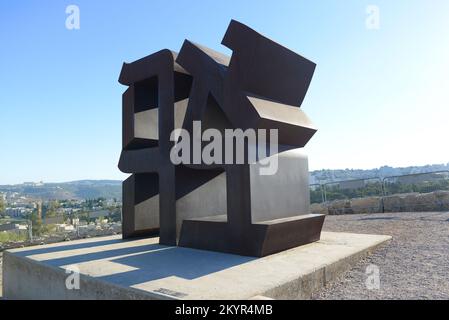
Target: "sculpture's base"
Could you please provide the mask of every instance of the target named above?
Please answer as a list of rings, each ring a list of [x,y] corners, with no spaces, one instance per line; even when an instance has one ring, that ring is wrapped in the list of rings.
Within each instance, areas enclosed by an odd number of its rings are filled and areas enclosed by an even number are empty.
[[[226,215],[184,220],[181,231],[179,246],[205,250],[215,251],[255,257],[263,257],[289,249],[314,242],[319,240],[325,217],[325,215],[313,214],[302,215],[254,223],[237,232],[233,232],[233,228],[228,224]]]
[[[157,238],[123,241],[120,236],[104,237],[5,251],[3,259],[3,294],[6,299],[248,299],[258,296],[286,299],[295,299],[308,298],[314,292],[349,268],[370,251],[392,237],[386,236],[323,232],[320,241],[259,259],[187,248],[160,246]],[[76,285],[76,278],[63,269],[73,265],[81,272],[79,289],[68,290],[65,284]]]

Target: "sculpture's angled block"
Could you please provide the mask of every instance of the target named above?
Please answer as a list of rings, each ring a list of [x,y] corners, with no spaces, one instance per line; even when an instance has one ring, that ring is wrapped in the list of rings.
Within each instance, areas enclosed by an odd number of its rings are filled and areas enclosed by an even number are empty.
[[[123,96],[123,148],[119,165],[122,171],[133,174],[124,184],[123,237],[149,235],[159,230],[162,244],[177,245],[254,256],[263,256],[319,240],[325,216],[309,214],[308,159],[299,148],[306,145],[316,131],[308,117],[300,108],[313,75],[315,64],[236,21],[231,21],[222,43],[233,51],[232,58],[187,40],[178,54],[164,50],[124,66],[119,81],[128,87]],[[250,140],[251,132],[270,131],[270,154],[265,154],[264,139]],[[229,130],[246,134],[242,140],[243,154],[236,143],[237,135],[227,135]],[[276,163],[276,169],[268,174],[261,174],[267,163]],[[173,160],[173,154],[179,154],[183,160],[179,162]],[[213,147],[213,152],[203,153]],[[188,148],[181,148],[188,141]]]
[[[231,49],[233,53],[230,65],[229,77],[241,88],[241,95],[246,91],[265,98],[285,104],[295,106],[300,106],[306,94],[314,72],[316,64],[306,59],[260,34],[243,24],[236,21],[232,20],[222,41],[222,44]]]
[[[315,68],[314,63],[287,49],[240,23],[235,21],[231,21],[222,43],[233,51],[224,87],[225,93],[224,107],[229,118],[236,126],[244,128],[275,128],[279,130],[279,143],[292,146],[303,147],[314,134],[316,130],[307,117],[299,108],[309,87]]]

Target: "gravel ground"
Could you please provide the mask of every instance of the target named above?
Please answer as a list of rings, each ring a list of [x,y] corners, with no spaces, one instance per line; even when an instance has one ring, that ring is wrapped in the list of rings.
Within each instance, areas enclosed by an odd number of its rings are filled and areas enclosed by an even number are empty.
[[[373,254],[361,261],[352,269],[343,275],[336,281],[330,284],[312,298],[317,299],[449,299],[449,212],[417,212],[413,213],[394,213],[327,216],[323,230],[330,231],[381,234],[390,235],[394,238],[387,244],[376,250]],[[380,282],[379,289],[368,289],[366,283],[368,277],[366,273],[367,267],[372,264],[379,268]]]

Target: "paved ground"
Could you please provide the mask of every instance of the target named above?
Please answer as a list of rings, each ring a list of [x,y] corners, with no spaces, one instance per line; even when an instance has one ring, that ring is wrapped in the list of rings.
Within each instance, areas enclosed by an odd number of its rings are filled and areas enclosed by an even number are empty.
[[[443,213],[396,213],[331,216],[326,217],[324,231],[334,231],[393,235],[393,240],[356,265],[353,269],[345,274],[337,281],[325,288],[313,298],[318,299],[449,299],[449,212]],[[368,290],[366,284],[368,277],[366,273],[367,268],[371,263],[379,268],[380,280],[380,289]],[[367,270],[371,275],[373,269]]]

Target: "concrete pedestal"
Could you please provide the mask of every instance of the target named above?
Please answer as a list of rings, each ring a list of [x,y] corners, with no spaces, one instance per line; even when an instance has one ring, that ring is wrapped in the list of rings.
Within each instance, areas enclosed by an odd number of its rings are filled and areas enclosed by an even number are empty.
[[[322,232],[321,240],[316,242],[262,258],[254,258],[186,248],[162,246],[158,244],[158,238],[123,241],[120,235],[10,250],[4,252],[3,263],[3,293],[5,299],[250,299],[256,296],[263,296],[278,299],[305,299],[352,266],[361,258],[380,245],[392,238],[388,236]],[[74,285],[74,275],[66,269],[79,270],[80,274],[79,289],[67,289],[67,283]]]

